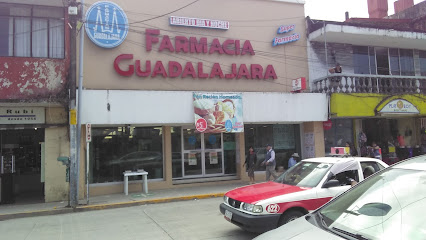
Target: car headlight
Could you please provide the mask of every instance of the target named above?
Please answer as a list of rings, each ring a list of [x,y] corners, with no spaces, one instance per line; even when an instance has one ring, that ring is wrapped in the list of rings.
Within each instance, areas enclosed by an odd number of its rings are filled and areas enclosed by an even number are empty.
[[[244,210],[250,212],[257,213],[261,213],[263,210],[262,206],[258,205],[248,204],[250,203],[244,203],[242,207],[243,209]]]
[[[228,203],[229,197],[228,198],[225,194],[223,197],[224,202],[227,203]]]

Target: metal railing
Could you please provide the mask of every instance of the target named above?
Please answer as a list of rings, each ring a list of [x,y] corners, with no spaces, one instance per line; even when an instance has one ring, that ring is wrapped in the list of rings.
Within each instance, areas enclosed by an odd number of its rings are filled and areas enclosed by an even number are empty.
[[[414,76],[397,76],[375,75],[347,74],[334,74],[313,80],[312,92],[319,93],[372,93],[395,94],[426,94],[426,77]]]

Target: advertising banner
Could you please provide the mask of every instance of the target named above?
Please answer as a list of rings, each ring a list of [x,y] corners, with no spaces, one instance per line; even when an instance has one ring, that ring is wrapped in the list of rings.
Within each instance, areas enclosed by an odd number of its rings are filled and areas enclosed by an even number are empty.
[[[217,133],[226,132],[231,133],[242,132],[244,131],[243,118],[242,93],[207,93],[193,92],[193,99],[195,122],[196,128],[198,132],[213,133]]]

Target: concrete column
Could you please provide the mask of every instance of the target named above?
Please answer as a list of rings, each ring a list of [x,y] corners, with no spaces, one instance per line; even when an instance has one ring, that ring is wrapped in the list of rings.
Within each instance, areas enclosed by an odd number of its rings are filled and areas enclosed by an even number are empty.
[[[46,128],[45,131],[45,201],[48,202],[60,201],[64,201],[68,200],[69,189],[69,185],[66,181],[66,166],[56,160],[60,156],[69,156],[69,140],[67,127],[58,127],[56,128]]]
[[[325,156],[325,149],[324,136],[323,123],[321,122],[307,122],[303,123],[303,134],[309,133],[313,133],[314,135],[314,153],[315,157],[321,157]],[[302,150],[306,156],[306,148],[305,150],[306,145],[305,140],[305,135],[301,136],[302,140]],[[305,155],[304,158],[306,158]]]
[[[172,187],[172,150],[171,131],[171,127],[169,126],[164,126],[163,129],[163,144],[164,164],[163,170],[164,174],[164,179],[167,185],[171,187]]]

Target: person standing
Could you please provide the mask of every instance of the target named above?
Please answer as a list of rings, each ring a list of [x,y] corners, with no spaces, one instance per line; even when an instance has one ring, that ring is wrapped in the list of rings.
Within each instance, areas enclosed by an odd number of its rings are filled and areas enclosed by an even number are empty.
[[[255,182],[254,172],[256,161],[257,163],[257,155],[254,151],[253,147],[251,145],[249,148],[249,151],[246,157],[245,163],[243,164],[247,167],[248,175],[249,179],[250,177],[250,184],[254,184]]]
[[[346,147],[350,148],[349,149],[349,152],[350,156],[358,156],[358,153],[354,145],[349,142],[346,142]]]
[[[288,162],[288,168],[290,168],[295,165],[298,161],[299,157],[298,153],[294,153],[291,157]]]
[[[275,157],[275,153],[270,144],[267,144],[266,148],[267,152],[264,160],[261,165],[266,165],[266,173],[265,171],[266,177],[266,181],[269,181],[271,176],[272,174],[272,176],[275,180],[277,176],[276,175],[275,169],[276,165]]]

